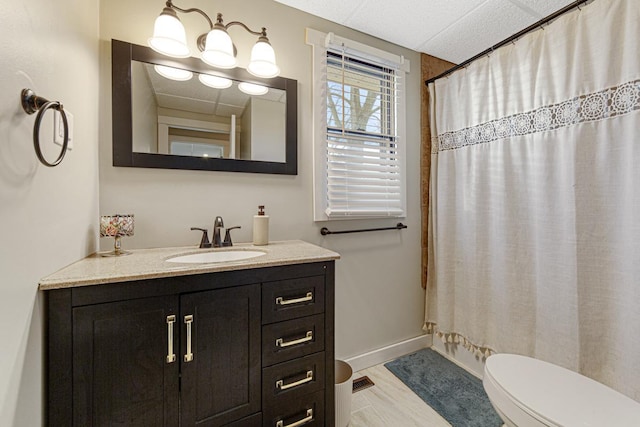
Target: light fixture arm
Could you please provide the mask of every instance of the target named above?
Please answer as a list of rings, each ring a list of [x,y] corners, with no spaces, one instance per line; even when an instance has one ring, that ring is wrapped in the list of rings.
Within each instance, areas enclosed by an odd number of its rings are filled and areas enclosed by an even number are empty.
[[[196,12],[202,15],[207,21],[211,30],[216,26],[221,26],[227,29],[234,25],[238,25],[244,28],[248,32],[254,35],[267,38],[266,28],[262,26],[261,31],[254,31],[250,29],[247,25],[239,21],[233,21],[226,24],[223,23],[222,14],[218,12],[215,26],[209,15],[200,9],[196,8],[183,9],[173,4],[172,0],[166,0],[166,7],[184,13],[189,13]]]
[[[166,7],[172,9],[174,9],[178,11],[183,13],[187,13],[196,12],[200,14],[206,19],[209,24],[210,29],[214,29],[214,24],[210,18],[205,12],[200,9],[196,8],[183,9],[177,6],[172,3],[172,0],[167,0],[166,3]]]
[[[262,27],[261,31],[255,31],[251,30],[248,26],[241,22],[237,21],[232,21],[225,25],[224,25],[226,29],[234,25],[239,25],[243,27],[246,31],[254,35],[256,35],[262,37],[267,37],[266,31],[266,27]],[[218,13],[219,22],[222,23],[222,15]]]

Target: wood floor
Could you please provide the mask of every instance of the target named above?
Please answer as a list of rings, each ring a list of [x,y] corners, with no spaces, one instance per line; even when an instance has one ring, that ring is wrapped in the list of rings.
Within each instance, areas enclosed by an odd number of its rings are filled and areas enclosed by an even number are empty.
[[[373,367],[354,373],[354,379],[366,375],[374,382],[374,386],[357,392],[352,395],[352,411],[349,427],[452,427],[449,423],[437,413],[395,376],[382,365],[378,365]]]

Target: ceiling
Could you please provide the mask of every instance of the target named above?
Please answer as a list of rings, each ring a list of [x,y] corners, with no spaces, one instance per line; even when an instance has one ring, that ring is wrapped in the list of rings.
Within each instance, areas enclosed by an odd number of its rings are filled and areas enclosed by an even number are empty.
[[[229,117],[233,114],[239,117],[243,114],[245,108],[251,96],[239,91],[237,83],[224,90],[212,88],[202,85],[196,75],[188,81],[174,81],[161,76],[154,70],[153,65],[135,62],[143,66],[156,99],[157,105],[161,107],[223,117]],[[260,96],[261,99],[282,103],[286,103],[286,92],[278,89],[269,88],[269,93]]]
[[[460,63],[485,50],[567,5],[574,0],[321,0],[276,0],[276,1],[387,41],[455,63]]]

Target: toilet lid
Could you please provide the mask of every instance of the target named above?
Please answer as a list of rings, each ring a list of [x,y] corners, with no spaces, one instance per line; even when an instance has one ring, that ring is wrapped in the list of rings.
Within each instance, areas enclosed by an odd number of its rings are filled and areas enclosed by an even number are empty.
[[[524,411],[550,426],[600,427],[609,425],[622,426],[640,426],[640,404],[616,391],[580,374],[546,362],[524,356],[509,354],[497,354],[489,357],[485,365],[485,375],[489,375],[506,396]]]

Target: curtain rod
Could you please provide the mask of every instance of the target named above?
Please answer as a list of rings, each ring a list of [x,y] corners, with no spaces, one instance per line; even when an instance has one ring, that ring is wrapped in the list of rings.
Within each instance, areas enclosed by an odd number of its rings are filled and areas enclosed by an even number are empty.
[[[557,11],[504,40],[467,60],[451,68],[436,76],[425,81],[426,86],[427,85],[464,67],[474,61],[491,53],[496,49],[501,47],[519,38],[529,32],[538,28],[540,28],[545,24],[570,11],[576,8],[579,8],[581,4],[586,3],[593,0],[578,0]]]

